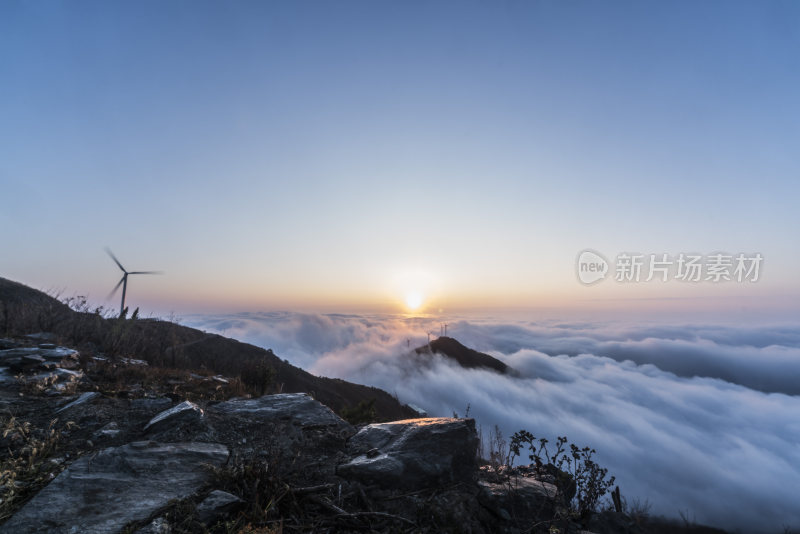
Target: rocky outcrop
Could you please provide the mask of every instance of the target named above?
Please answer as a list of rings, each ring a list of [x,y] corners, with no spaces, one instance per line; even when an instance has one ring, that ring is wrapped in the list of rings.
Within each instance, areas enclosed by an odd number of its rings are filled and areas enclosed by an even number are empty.
[[[76,370],[79,366],[79,354],[76,350],[47,343],[40,344],[36,347],[26,347],[14,346],[7,340],[0,347],[9,347],[0,351],[0,383],[7,382],[12,382],[15,376],[22,375],[23,383],[40,385],[48,396],[59,396],[75,390],[75,385],[84,378],[83,371]]]
[[[253,399],[235,399],[218,403],[208,408],[210,412],[230,417],[246,418],[254,423],[273,423],[281,421],[288,422],[301,427],[350,427],[328,407],[313,399],[310,395],[303,393],[289,393],[264,396]]]
[[[339,466],[338,473],[343,477],[381,486],[399,487],[417,489],[460,482],[470,482],[477,469],[476,452],[478,440],[473,419],[428,418],[367,425],[348,441],[348,450],[355,456],[349,461]]]
[[[37,347],[12,348],[0,351],[0,366],[5,366],[16,372],[27,372],[53,369],[57,366],[65,368],[72,368],[76,366],[79,354],[75,350],[48,344],[43,344]]]
[[[351,425],[339,417],[329,408],[306,394],[289,393],[264,396],[253,399],[234,399],[206,406],[207,424],[209,428],[206,439],[234,446],[241,457],[281,457],[289,461],[302,463],[309,474],[313,472],[323,478],[333,474],[336,466],[343,460],[346,439],[357,432]]]
[[[493,513],[496,517],[505,521],[511,521],[515,518],[527,518],[539,515],[552,515],[558,488],[551,484],[534,477],[526,477],[514,472],[503,476],[481,478],[478,482],[480,489],[478,499],[481,505]]]
[[[77,460],[39,493],[8,521],[0,527],[0,533],[19,534],[40,532],[98,534],[118,532],[131,522],[144,521],[174,499],[186,498],[199,490],[208,479],[209,473],[203,465],[220,466],[228,459],[228,449],[222,445],[210,443],[179,443],[135,442],[124,446],[105,449]]]

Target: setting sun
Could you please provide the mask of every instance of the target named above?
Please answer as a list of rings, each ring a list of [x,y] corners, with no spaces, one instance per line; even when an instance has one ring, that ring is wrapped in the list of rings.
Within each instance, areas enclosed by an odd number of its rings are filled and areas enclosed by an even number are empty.
[[[405,303],[408,308],[412,311],[419,309],[423,302],[423,297],[421,293],[417,292],[411,292],[406,295]]]

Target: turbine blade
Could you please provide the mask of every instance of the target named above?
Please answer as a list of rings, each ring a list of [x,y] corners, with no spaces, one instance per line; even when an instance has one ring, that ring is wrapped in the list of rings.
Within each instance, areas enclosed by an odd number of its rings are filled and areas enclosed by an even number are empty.
[[[162,271],[138,271],[134,272],[130,272],[127,274],[164,274],[164,272]]]
[[[123,277],[114,288],[108,295],[106,298],[107,300],[111,298],[117,291],[124,281],[124,277]]]
[[[127,272],[113,253],[108,247],[105,247],[105,250],[109,256],[110,256],[123,272]]]

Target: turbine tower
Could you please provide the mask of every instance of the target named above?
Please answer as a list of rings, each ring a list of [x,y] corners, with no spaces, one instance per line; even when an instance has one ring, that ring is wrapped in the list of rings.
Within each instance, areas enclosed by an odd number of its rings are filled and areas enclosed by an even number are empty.
[[[163,274],[163,271],[127,271],[109,248],[106,247],[106,252],[118,266],[124,274],[118,283],[111,292],[108,297],[109,298],[114,295],[121,285],[123,287],[122,292],[120,312],[120,318],[123,318],[125,307],[125,303],[128,275],[145,274]]]
[[[435,336],[435,332],[431,331],[429,331],[427,332],[428,336],[428,348],[430,353],[434,353],[433,352],[431,344],[431,337],[434,336]]]

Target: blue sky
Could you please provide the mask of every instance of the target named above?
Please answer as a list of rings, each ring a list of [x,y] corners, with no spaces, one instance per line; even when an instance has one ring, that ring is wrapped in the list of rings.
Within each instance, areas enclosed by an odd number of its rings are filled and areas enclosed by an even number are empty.
[[[700,298],[758,301],[761,308],[783,310],[800,292],[796,241],[800,132],[800,6],[792,2],[114,2],[11,2],[0,4],[0,179],[4,200],[0,220],[0,275],[33,285],[89,295],[100,303],[119,277],[101,249],[108,244],[129,269],[164,269],[166,276],[131,280],[130,299],[147,310],[396,308],[410,290],[424,292],[430,308],[579,306],[588,299],[616,307],[621,299]],[[756,284],[658,284],[580,286],[574,274],[575,254],[587,247],[606,253],[759,252],[764,256],[764,277]]]

